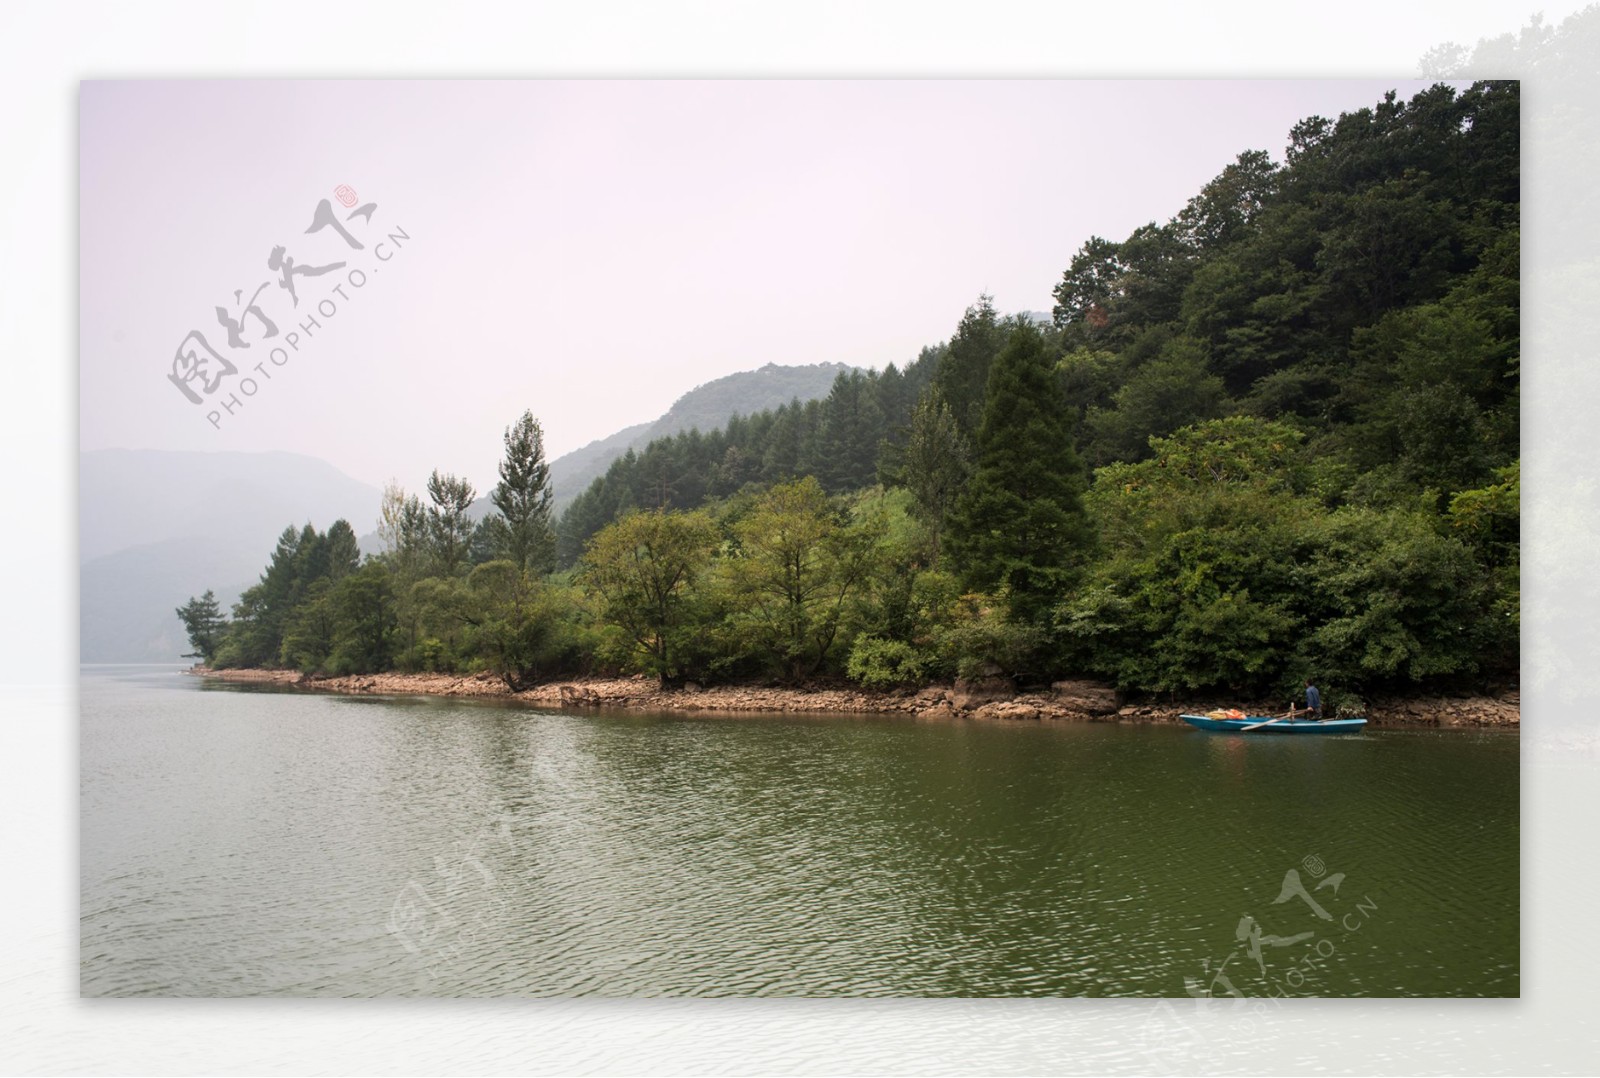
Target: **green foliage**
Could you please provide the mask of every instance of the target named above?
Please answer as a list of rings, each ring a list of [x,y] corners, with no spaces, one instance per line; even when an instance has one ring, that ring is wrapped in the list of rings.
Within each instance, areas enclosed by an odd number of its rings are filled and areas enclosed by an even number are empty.
[[[1217,687],[1242,691],[1268,684],[1281,675],[1285,658],[1295,642],[1293,551],[1297,506],[1287,506],[1256,488],[1236,489],[1214,484],[1177,499],[1171,513],[1149,521],[1138,541],[1098,564],[1085,586],[1057,609],[1057,623],[1071,655],[1088,668],[1109,677],[1125,688],[1170,691]]]
[[[1208,422],[1151,442],[1152,459],[1100,469],[1086,500],[1110,552],[1093,566],[1085,585],[1056,609],[1056,624],[1070,656],[1083,666],[1112,678],[1122,687],[1166,692],[1214,687],[1245,689],[1269,684],[1281,675],[1295,638],[1296,532],[1316,503],[1299,495],[1301,436],[1287,426],[1248,416]]]
[[[1402,510],[1380,511],[1348,508],[1315,519],[1304,532],[1306,591],[1302,663],[1346,685],[1418,682],[1431,677],[1475,672],[1478,668],[1475,625],[1484,604],[1485,577],[1465,545],[1438,532],[1432,520],[1420,512]]]
[[[1479,268],[1440,301],[1395,311],[1353,335],[1354,369],[1340,397],[1353,417],[1349,438],[1352,458],[1374,476],[1367,487],[1390,492],[1389,501],[1402,500],[1408,492],[1423,489],[1454,491],[1478,485],[1516,455],[1518,334],[1514,312],[1507,306],[1497,278]]]
[[[1164,436],[1189,425],[1218,416],[1224,409],[1226,399],[1221,379],[1208,372],[1203,350],[1198,342],[1188,338],[1178,338],[1167,343],[1160,358],[1138,369],[1113,395],[1111,408],[1091,408],[1086,418],[1091,447],[1088,456],[1097,463],[1142,459],[1150,438]]]
[[[944,399],[953,402],[952,410],[963,437],[972,437],[981,421],[985,389],[994,359],[1006,342],[1008,330],[993,306],[992,296],[985,294],[973,305],[967,308],[954,334],[938,359],[932,382]]]
[[[1368,322],[1409,301],[1434,297],[1449,274],[1453,257],[1453,230],[1452,207],[1438,202],[1416,178],[1406,177],[1385,180],[1341,199],[1334,224],[1324,232],[1315,263],[1327,290],[1322,300],[1340,310],[1343,322]]]
[[[1088,501],[1116,552],[1096,565],[1087,585],[1057,609],[1057,624],[1077,661],[1126,687],[1154,691],[1284,689],[1310,673],[1337,686],[1400,684],[1479,671],[1485,642],[1475,627],[1489,585],[1482,565],[1462,542],[1441,533],[1437,520],[1416,508],[1329,510],[1312,497],[1297,493],[1299,438],[1281,425],[1240,417],[1153,441],[1155,460],[1101,469]]]
[[[267,567],[259,582],[243,592],[233,611],[234,628],[225,647],[219,650],[219,660],[231,665],[252,666],[272,665],[277,659],[282,640],[285,621],[293,607],[298,589],[296,575],[301,534],[290,525],[280,536]]]
[[[1217,522],[1221,513],[1242,511],[1226,499],[1236,492],[1254,492],[1259,512],[1271,512],[1272,499],[1297,494],[1310,483],[1302,455],[1303,435],[1286,424],[1241,416],[1201,423],[1150,442],[1151,458],[1137,463],[1118,463],[1099,469],[1086,501],[1097,521],[1099,533],[1114,553],[1141,550],[1153,535]]]
[[[1495,482],[1485,487],[1458,492],[1450,501],[1448,515],[1451,527],[1459,534],[1493,552],[1500,553],[1517,544],[1520,533],[1520,460],[1495,472]]]
[[[322,579],[314,582],[303,601],[296,607],[288,622],[281,651],[282,665],[308,673],[319,671],[333,650],[338,629],[338,621],[330,594],[331,586],[330,580]]]
[[[928,670],[927,659],[923,652],[910,643],[870,636],[857,637],[851,650],[847,666],[849,677],[870,688],[889,688],[919,684],[925,680]]]
[[[1200,194],[1191,199],[1174,223],[1183,239],[1192,247],[1202,251],[1215,250],[1249,238],[1256,218],[1276,194],[1281,174],[1266,152],[1245,151],[1217,177],[1205,185]]]
[[[466,514],[475,497],[475,489],[466,480],[434,470],[429,479],[427,489],[432,504],[427,510],[427,531],[430,543],[434,570],[441,575],[452,576],[465,568],[473,525]]]
[[[1070,582],[1072,569],[1082,561],[1092,538],[1080,504],[1084,473],[1073,447],[1068,415],[1051,359],[1036,328],[1019,325],[996,360],[987,388],[982,423],[978,431],[973,475],[956,504],[949,521],[949,553],[957,570],[975,591],[1007,590],[1017,616],[1030,621],[1055,601]]]
[[[328,579],[336,582],[359,568],[361,557],[358,540],[354,530],[346,520],[338,519],[331,525],[322,541],[324,546],[323,569]]]
[[[396,605],[398,651],[394,661],[399,669],[410,672],[430,671],[467,672],[471,668],[470,628],[478,617],[476,603],[464,580],[456,576],[435,576],[416,581],[398,595]]]
[[[222,642],[227,626],[227,620],[222,614],[214,593],[208,589],[199,599],[191,597],[187,603],[175,611],[184,625],[193,651],[188,657],[199,658],[204,664],[211,664]]]
[[[217,664],[229,666],[272,666],[280,662],[313,669],[325,651],[309,659],[307,632],[311,632],[309,614],[302,609],[323,600],[329,588],[356,571],[360,559],[355,533],[346,520],[336,520],[325,535],[309,524],[297,532],[292,526],[283,530],[260,582],[244,591],[234,609],[234,619],[213,649]],[[298,634],[291,659],[285,648],[290,633]]]
[[[529,687],[555,674],[583,668],[587,648],[580,599],[571,588],[547,583],[508,559],[477,565],[468,577],[467,586],[471,599],[474,653],[515,692]]]
[[[971,449],[941,391],[934,385],[919,401],[912,415],[909,436],[898,460],[897,477],[914,498],[917,515],[927,526],[931,534],[933,563],[937,566],[941,538],[946,521],[971,473]]]
[[[881,372],[843,371],[835,377],[832,390],[825,399],[793,402],[755,415],[733,417],[722,430],[704,431],[693,429],[650,442],[643,450],[627,452],[613,462],[604,475],[570,503],[557,528],[558,565],[575,565],[590,537],[632,508],[696,509],[708,500],[730,498],[748,487],[769,486],[809,474],[817,478],[827,492],[842,493],[872,484],[878,472],[885,447],[894,452],[903,443],[912,407],[931,378],[943,350],[928,349],[903,371],[891,364]]]
[[[942,611],[932,635],[932,644],[942,669],[955,677],[974,678],[996,674],[1040,674],[1044,650],[1049,642],[1048,633],[1041,627],[1021,620],[1001,602],[985,595],[968,593],[960,596]]]
[[[218,665],[291,665],[306,670],[493,670],[514,687],[581,670],[644,669],[661,677],[849,677],[886,686],[1002,670],[1032,678],[1095,672],[1142,692],[1284,692],[1315,675],[1331,705],[1386,686],[1457,683],[1515,672],[1519,653],[1520,205],[1518,84],[1483,81],[1463,91],[1447,84],[1292,128],[1283,165],[1254,149],[1241,154],[1168,221],[1145,223],[1120,240],[1091,236],[1071,258],[1055,289],[1054,326],[998,313],[987,295],[964,311],[949,340],[882,372],[830,371],[831,392],[711,424],[682,412],[672,434],[625,453],[569,504],[552,536],[541,430],[526,412],[507,432],[494,513],[472,526],[470,484],[434,472],[426,504],[390,483],[378,523],[385,553],[362,566],[349,524],[285,529],[262,576],[224,622],[209,595],[179,608],[197,653]],[[1586,19],[1515,48],[1576,50],[1600,21]],[[574,578],[548,577],[554,564],[581,567]]]
[[[1075,255],[1053,293],[1056,303],[1052,313],[1055,323],[1060,327],[1079,322],[1090,331],[1103,331],[1110,323],[1109,309],[1122,292],[1121,280],[1126,269],[1119,256],[1120,245],[1098,236],[1091,236]]]
[[[582,579],[599,597],[601,618],[625,632],[636,647],[643,667],[666,683],[687,675],[686,656],[692,652],[700,596],[699,584],[717,536],[707,515],[656,510],[631,512],[596,535],[585,552]]]
[[[1450,501],[1446,517],[1450,532],[1471,548],[1488,574],[1486,608],[1473,618],[1478,653],[1486,667],[1494,671],[1511,672],[1519,665],[1520,618],[1520,461],[1496,470],[1494,481],[1485,487],[1458,492]]]
[[[1064,395],[1075,419],[1083,423],[1090,408],[1106,409],[1112,407],[1112,398],[1126,379],[1126,361],[1122,354],[1108,350],[1079,347],[1068,352],[1058,360],[1057,367]]]
[[[732,523],[734,549],[722,562],[723,577],[734,611],[730,620],[739,638],[769,662],[772,672],[797,679],[822,672],[847,625],[848,602],[863,585],[883,537],[883,521],[875,519],[849,520],[830,502],[814,477],[777,485],[757,498],[749,510]]]
[[[837,492],[858,490],[874,482],[878,446],[884,435],[884,412],[878,403],[873,384],[860,372],[839,375],[824,406],[824,415],[818,435],[819,449],[819,478],[827,490]]]
[[[430,558],[427,512],[416,495],[409,495],[394,481],[385,486],[381,505],[378,532],[384,544],[384,558],[395,576],[402,581],[415,581],[428,570]]]
[[[357,571],[344,577],[333,587],[330,597],[336,623],[332,653],[325,665],[329,673],[374,672],[387,670],[392,664],[397,626],[394,594],[390,572],[382,562],[370,561]]]
[[[499,514],[498,522],[490,528],[490,537],[496,551],[521,569],[535,573],[548,572],[555,564],[555,536],[551,521],[551,493],[549,466],[545,461],[541,426],[529,411],[525,411],[515,424],[506,430],[504,436],[505,455],[499,465],[500,480],[491,495],[491,500]]]

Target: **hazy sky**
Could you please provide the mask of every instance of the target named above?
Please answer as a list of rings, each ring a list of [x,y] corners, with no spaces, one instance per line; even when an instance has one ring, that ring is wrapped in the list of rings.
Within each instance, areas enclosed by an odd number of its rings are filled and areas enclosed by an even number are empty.
[[[81,87],[81,448],[288,450],[315,455],[374,485],[392,476],[416,490],[435,466],[491,486],[503,429],[526,407],[542,421],[551,458],[659,413],[695,384],[768,363],[903,364],[950,333],[965,307],[987,291],[1003,311],[1051,309],[1051,290],[1078,246],[1093,233],[1119,240],[1140,223],[1166,219],[1244,149],[1264,149],[1278,159],[1296,120],[1369,106],[1391,87],[1408,97],[1421,82],[1353,80],[1288,82],[88,82]],[[168,379],[176,349],[193,329],[240,369],[195,406]],[[258,319],[243,319],[244,350],[230,350],[215,307],[236,317],[261,284],[257,305],[280,333],[268,341]],[[267,262],[278,245],[302,268],[347,263],[319,277],[296,277],[297,308]],[[363,250],[352,249],[331,228],[305,234],[323,198]],[[334,190],[343,184],[374,212],[350,221]],[[300,347],[275,366],[267,354],[294,333]],[[207,422],[231,394],[243,405]]]

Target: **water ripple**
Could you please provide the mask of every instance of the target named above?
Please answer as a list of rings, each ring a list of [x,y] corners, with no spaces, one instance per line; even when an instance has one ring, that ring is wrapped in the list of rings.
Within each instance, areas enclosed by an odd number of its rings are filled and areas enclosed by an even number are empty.
[[[1164,728],[1058,724],[911,723],[893,719],[786,716],[749,719],[553,714],[469,701],[395,700],[204,689],[190,679],[86,677],[83,693],[81,977],[89,995],[1182,996],[1186,979],[1209,980],[1221,963],[1239,991],[1312,995],[1515,995],[1518,990],[1518,748],[1515,736],[1385,730],[1353,738],[1241,738]],[[1244,917],[1266,937],[1314,936],[1247,955]],[[1294,869],[1314,904],[1284,891]]]

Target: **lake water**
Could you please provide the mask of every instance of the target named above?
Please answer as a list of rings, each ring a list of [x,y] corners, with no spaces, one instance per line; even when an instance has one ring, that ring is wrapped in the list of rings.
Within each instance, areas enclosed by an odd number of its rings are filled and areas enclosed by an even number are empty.
[[[1251,996],[1513,996],[1519,992],[1518,735],[1499,732],[1383,730],[1341,737],[1244,737],[1169,726],[909,720],[903,717],[710,717],[542,712],[495,702],[318,695],[200,681],[166,668],[89,668],[81,679],[81,985],[84,995],[425,995],[1184,996],[1187,990]]]

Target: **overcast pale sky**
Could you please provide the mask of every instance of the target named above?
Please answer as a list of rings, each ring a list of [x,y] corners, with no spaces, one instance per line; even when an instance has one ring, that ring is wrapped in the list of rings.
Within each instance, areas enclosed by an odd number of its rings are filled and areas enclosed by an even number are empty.
[[[1264,149],[1278,159],[1296,120],[1370,106],[1389,88],[1409,97],[1423,82],[1347,80],[1280,82],[600,82],[87,82],[81,89],[81,447],[296,451],[320,457],[374,485],[392,476],[416,490],[435,466],[491,486],[503,429],[526,407],[542,421],[551,458],[659,413],[695,384],[769,363],[903,364],[950,333],[967,304],[988,291],[1003,311],[1051,309],[1051,289],[1079,245],[1093,233],[1118,240],[1143,222],[1166,219],[1244,149]],[[193,329],[240,369],[195,406],[168,379],[176,349]],[[214,308],[238,314],[261,284],[258,306],[280,333],[269,341],[255,318],[242,321],[247,350],[230,350]],[[297,308],[267,262],[278,245],[302,268],[347,263],[319,277],[296,277]],[[324,198],[362,249],[351,249],[331,228],[305,234]],[[374,212],[350,221],[334,190],[343,184]],[[300,338],[280,367],[267,358],[293,332]],[[208,422],[230,394],[242,405]]]

